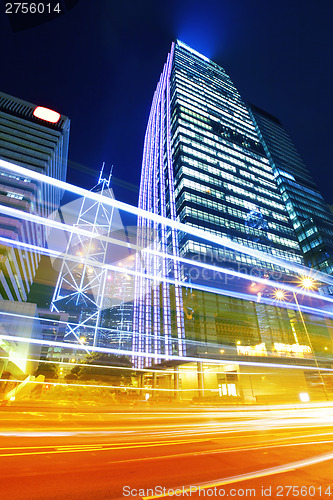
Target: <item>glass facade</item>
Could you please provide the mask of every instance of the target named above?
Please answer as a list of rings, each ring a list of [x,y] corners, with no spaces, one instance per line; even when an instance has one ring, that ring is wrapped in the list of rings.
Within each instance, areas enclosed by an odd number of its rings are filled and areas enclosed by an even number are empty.
[[[331,212],[318,190],[289,136],[278,119],[252,105],[251,111],[272,167],[276,181],[290,217],[307,265],[331,275],[333,271],[333,220]]]
[[[228,76],[223,69],[214,63],[193,53],[179,41],[176,46],[171,77],[171,143],[175,182],[175,201],[180,221],[199,228],[209,229],[213,233],[224,236],[240,244],[254,247],[260,250],[297,263],[302,263],[298,242],[295,237],[285,205],[276,183],[272,169],[252,119],[244,102]],[[188,241],[185,252],[207,253],[207,248]]]
[[[158,355],[220,356],[232,359],[252,355],[280,355],[279,347],[296,345],[310,353],[308,334],[295,308],[282,308],[272,298],[271,281],[291,283],[295,277],[292,267],[302,269],[304,249],[295,229],[295,225],[266,143],[251,110],[245,103],[224,69],[178,40],[173,44],[154,96],[145,139],[139,202],[139,208],[184,224],[189,228],[188,232],[177,231],[160,223],[138,218],[138,241],[141,252],[137,262],[136,293],[134,307],[133,350],[149,355],[135,358],[138,366],[162,362]],[[311,324],[325,343],[329,337],[327,325],[319,318]],[[196,230],[211,234],[211,242],[195,234]],[[226,245],[214,244],[214,238],[223,238]],[[289,263],[285,268],[279,262]]]
[[[0,163],[0,201],[3,206],[0,222],[0,299],[26,301],[40,260],[40,253],[26,250],[16,249],[6,243],[6,239],[21,241],[38,247],[45,247],[47,234],[43,225],[38,226],[30,222],[23,214],[35,214],[41,217],[53,217],[60,204],[63,192],[50,186],[40,185],[35,181],[20,176],[3,168]],[[33,114],[36,106],[32,104],[0,92],[0,160],[27,168],[59,180],[66,181],[68,147],[70,123],[68,117],[62,116],[56,124],[36,118]]]

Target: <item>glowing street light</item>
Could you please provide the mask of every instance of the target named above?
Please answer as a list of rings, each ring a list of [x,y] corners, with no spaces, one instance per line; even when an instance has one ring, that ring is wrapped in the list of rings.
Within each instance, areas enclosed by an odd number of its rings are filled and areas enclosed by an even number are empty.
[[[285,291],[281,289],[275,289],[273,292],[273,294],[274,298],[278,300],[283,301],[287,299],[287,295]]]
[[[314,279],[309,276],[304,276],[300,279],[298,287],[299,286],[304,289],[309,290],[316,288],[316,284],[314,280]]]
[[[323,388],[326,399],[329,400],[325,382],[314,350],[309,332],[306,324],[304,318],[303,314],[300,308],[296,293],[293,292],[294,299],[297,306],[300,317],[311,349],[313,354],[315,363],[318,369],[318,372]],[[306,276],[301,278],[299,286],[304,289],[310,290],[316,288],[315,282],[310,276]]]
[[[319,376],[321,380],[323,387],[324,392],[326,399],[329,399],[326,388],[325,382],[322,375],[314,349],[312,343],[308,329],[302,312],[297,298],[297,293],[293,290],[293,295],[296,306],[301,319],[302,324],[308,340],[310,348],[313,354],[315,363],[318,369]],[[299,286],[304,289],[310,290],[316,288],[315,281],[309,276],[303,276],[299,282]],[[275,289],[273,293],[275,299],[282,301],[286,300],[287,296],[286,292],[282,289]],[[295,330],[294,333],[295,340],[297,345],[299,345],[299,342]],[[327,350],[327,347],[324,348]]]

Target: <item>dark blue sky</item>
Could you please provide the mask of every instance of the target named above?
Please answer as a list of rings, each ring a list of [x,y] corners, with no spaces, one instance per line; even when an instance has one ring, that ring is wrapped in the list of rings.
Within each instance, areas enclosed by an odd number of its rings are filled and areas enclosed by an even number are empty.
[[[55,109],[71,118],[70,162],[68,181],[89,188],[93,185],[102,161],[114,165],[114,190],[119,199],[136,205],[144,134],[153,93],[172,40],[178,38],[214,60],[225,68],[245,99],[279,117],[289,132],[328,203],[333,203],[332,181],[333,93],[333,0],[280,0],[274,3],[263,0],[173,0],[167,1],[145,0],[81,0],[70,12],[56,20],[29,30],[13,33],[3,11],[0,16],[1,76],[0,90],[29,101]]]

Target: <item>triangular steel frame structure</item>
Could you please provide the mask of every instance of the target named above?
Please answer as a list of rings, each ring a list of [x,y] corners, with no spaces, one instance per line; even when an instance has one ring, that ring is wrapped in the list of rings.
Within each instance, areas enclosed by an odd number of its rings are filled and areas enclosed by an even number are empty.
[[[69,321],[65,336],[72,342],[76,340],[80,344],[97,346],[99,341],[99,329],[102,311],[105,307],[104,300],[104,294],[107,276],[107,272],[103,265],[106,261],[107,250],[113,216],[113,208],[103,203],[105,197],[114,197],[110,187],[112,168],[108,178],[103,177],[104,164],[103,162],[97,185],[90,190],[101,194],[97,202],[87,198],[83,198],[77,221],[72,227],[66,250],[62,259],[60,270],[51,305],[51,311],[68,312],[72,321]],[[82,230],[89,231],[91,236],[81,235]]]

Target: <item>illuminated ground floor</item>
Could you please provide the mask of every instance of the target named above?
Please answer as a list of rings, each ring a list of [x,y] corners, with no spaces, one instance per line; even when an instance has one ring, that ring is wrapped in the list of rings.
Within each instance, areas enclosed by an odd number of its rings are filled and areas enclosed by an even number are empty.
[[[252,365],[233,362],[220,364],[214,364],[207,362],[193,362],[170,366],[144,375],[141,380],[144,394],[149,394],[149,398],[160,401],[170,398],[185,401],[192,401],[197,404],[204,403],[222,404],[235,403],[242,404],[288,403],[304,401],[320,401],[333,399],[333,374],[327,364],[325,371],[320,371],[313,361],[308,360],[305,364],[296,359],[284,365],[277,359],[275,364],[273,360],[265,366],[255,361]]]

